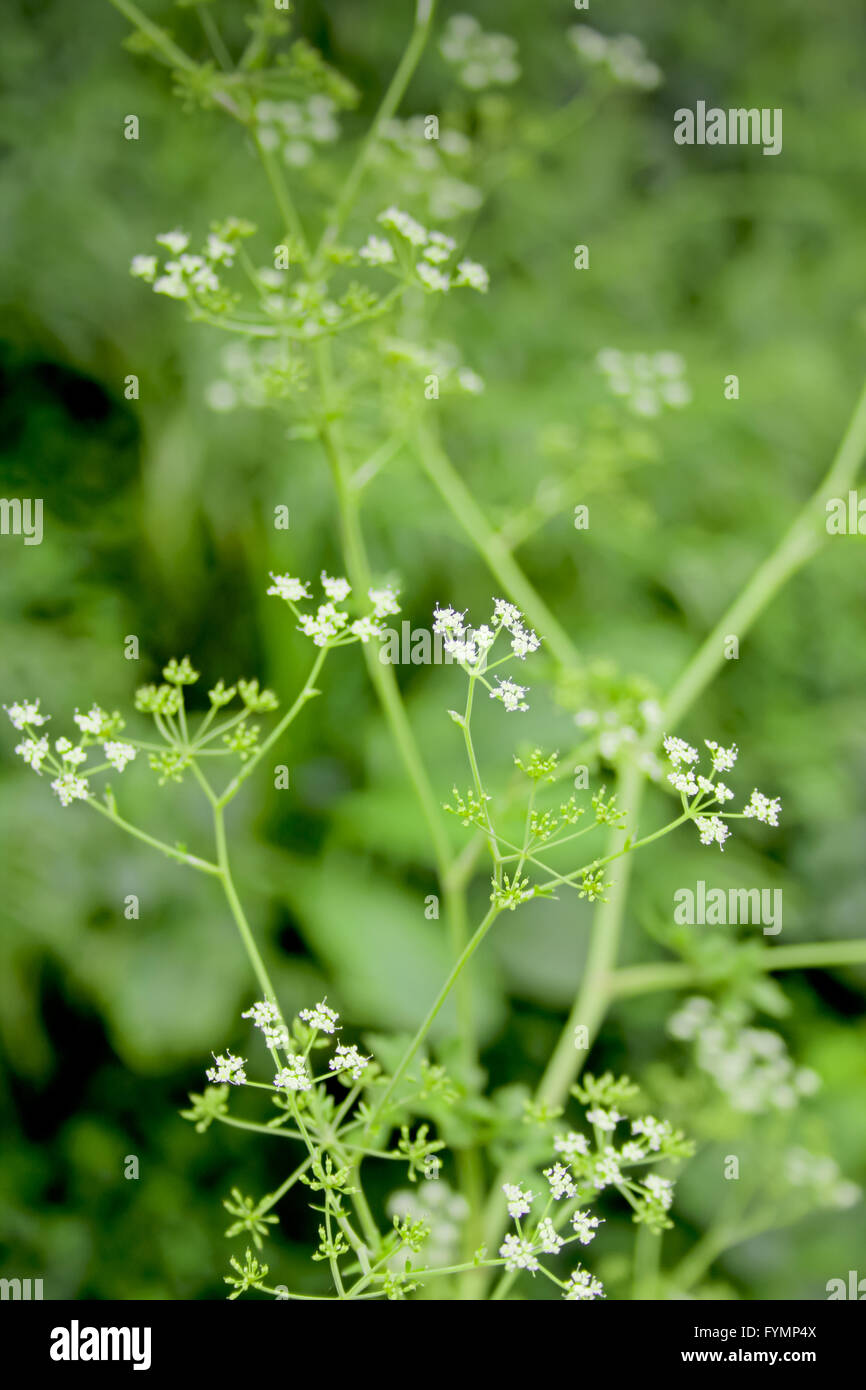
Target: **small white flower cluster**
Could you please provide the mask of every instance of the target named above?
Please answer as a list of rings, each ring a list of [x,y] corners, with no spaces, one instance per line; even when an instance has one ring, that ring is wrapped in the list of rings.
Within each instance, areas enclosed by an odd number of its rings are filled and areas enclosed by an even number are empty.
[[[288,1030],[280,1015],[279,1011],[276,1005],[270,1001],[265,1000],[256,1003],[248,1010],[242,1013],[240,1017],[252,1019],[254,1026],[262,1032],[266,1045],[270,1048],[287,1050],[289,1046],[289,1037]]]
[[[541,641],[537,634],[523,625],[523,616],[515,605],[501,598],[494,600],[494,611],[489,622],[474,630],[465,621],[466,612],[460,612],[449,606],[437,606],[434,610],[433,633],[442,636],[444,652],[455,658],[468,675],[477,676],[487,667],[488,655],[500,633],[504,631],[509,635],[512,655],[520,660],[539,649]],[[510,679],[496,676],[497,688],[488,687],[490,698],[500,700],[508,712],[526,711],[529,707],[523,698],[529,688]]]
[[[304,1092],[312,1090],[312,1081],[309,1075],[305,1058],[298,1054],[289,1054],[286,1065],[278,1071],[274,1078],[274,1087],[292,1092]]]
[[[574,25],[568,31],[569,39],[581,57],[592,65],[601,64],[607,67],[612,77],[622,84],[648,90],[654,89],[660,84],[663,74],[656,64],[648,60],[643,44],[636,37],[629,35],[608,37],[585,25]]]
[[[380,213],[377,219],[382,226],[399,238],[412,252],[414,273],[427,291],[444,293],[453,288],[469,287],[484,294],[489,287],[489,275],[485,268],[467,257],[458,262],[454,271],[447,265],[456,250],[456,241],[445,232],[429,230],[409,214],[393,206]],[[360,257],[371,266],[384,267],[394,265],[398,259],[394,244],[386,238],[371,235],[359,252]]]
[[[301,1010],[299,1016],[311,1029],[333,1035],[337,1030],[336,1026],[339,1020],[339,1014],[330,1008],[323,999],[314,1008]]]
[[[175,299],[184,300],[218,292],[221,287],[218,271],[220,267],[229,267],[233,264],[236,252],[235,245],[216,232],[209,233],[201,254],[188,254],[189,236],[179,228],[156,236],[156,242],[167,249],[172,255],[160,272],[158,256],[154,254],[137,254],[131,261],[130,271],[133,276],[151,284],[155,293],[163,294]]]
[[[354,1044],[348,1046],[337,1044],[334,1055],[329,1061],[329,1068],[335,1072],[348,1072],[355,1081],[360,1079],[370,1063],[371,1058],[363,1056]]]
[[[439,45],[440,51],[447,62],[455,67],[460,84],[470,90],[479,91],[494,85],[510,85],[520,77],[520,69],[517,59],[518,46],[514,38],[496,33],[485,33],[477,19],[468,14],[458,14],[450,17]]]
[[[691,392],[684,378],[685,364],[680,354],[667,351],[652,355],[642,354],[627,354],[614,348],[605,348],[597,354],[596,363],[606,376],[608,387],[614,395],[624,398],[628,407],[634,414],[646,417],[656,417],[664,407],[681,408],[691,401]]]
[[[508,1272],[527,1270],[534,1273],[540,1268],[538,1258],[540,1254],[557,1255],[567,1242],[558,1232],[552,1217],[544,1216],[540,1219],[534,1233],[528,1234],[521,1229],[520,1220],[529,1214],[536,1194],[524,1190],[519,1184],[504,1184],[502,1189],[505,1195],[509,1215],[518,1225],[517,1233],[506,1233],[499,1251]],[[594,1216],[588,1209],[574,1211],[570,1218],[572,1233],[567,1239],[587,1246],[594,1238],[602,1220]],[[551,1198],[575,1197],[577,1190],[566,1169],[557,1163],[555,1176],[550,1178]],[[601,1284],[597,1284],[597,1292],[591,1296],[600,1296],[603,1292]],[[570,1135],[568,1139],[580,1139],[584,1136]],[[572,1280],[578,1275],[576,1270]],[[565,1297],[571,1296],[567,1291]]]
[[[241,1018],[251,1020],[254,1026],[261,1031],[265,1044],[271,1052],[280,1051],[285,1055],[283,1063],[278,1068],[272,1085],[279,1090],[296,1093],[310,1091],[314,1083],[307,1061],[308,1047],[303,1055],[293,1052],[289,1031],[276,1004],[270,1000],[260,1000],[242,1013]],[[356,1081],[361,1079],[372,1059],[361,1054],[357,1046],[338,1044],[328,1064],[329,1070],[336,1074],[346,1074]],[[298,1016],[312,1032],[333,1035],[338,1031],[339,1014],[322,999],[314,1007],[301,1010]],[[240,1086],[246,1081],[245,1060],[229,1053],[224,1057],[215,1057],[216,1066],[207,1071],[208,1079],[218,1084],[226,1082]]]
[[[314,157],[314,145],[331,143],[338,138],[340,131],[336,115],[338,106],[327,94],[317,93],[302,101],[275,102],[268,100],[257,103],[255,111],[258,141],[263,148],[270,151],[279,149],[286,164],[295,167],[307,166]]]
[[[680,738],[667,734],[663,739],[663,747],[673,768],[666,778],[684,799],[693,798],[690,806],[701,843],[707,845],[718,843],[721,851],[730,835],[730,829],[724,817],[732,813],[697,814],[716,802],[720,805],[733,799],[734,793],[722,782],[699,774],[694,770],[700,758],[699,751]],[[755,818],[774,827],[778,826],[781,803],[780,798],[770,799],[754,789],[749,803],[739,815],[748,818]],[[739,753],[736,744],[726,749],[713,740],[705,740],[705,746],[709,749],[713,774],[728,771],[734,767]]]
[[[120,773],[136,756],[137,750],[132,744],[109,737],[123,727],[123,721],[94,704],[85,715],[76,709],[73,718],[81,731],[79,743],[74,745],[66,736],[55,739],[53,752],[48,736],[37,732],[50,718],[41,714],[38,700],[34,703],[22,701],[5,708],[14,727],[28,735],[16,746],[15,752],[40,776],[47,765],[56,775],[50,786],[64,808],[79,800],[86,800],[90,793],[88,776],[83,776],[78,770],[87,760],[87,747],[103,739],[103,752],[107,763]]]
[[[244,1068],[246,1064],[245,1059],[236,1056],[229,1052],[224,1056],[214,1054],[215,1066],[206,1071],[207,1079],[217,1085],[222,1084],[243,1085],[247,1079]]]
[[[315,614],[298,612],[296,604],[312,597],[306,582],[287,574],[279,575],[271,574],[272,584],[267,591],[268,595],[280,598],[289,604],[299,621],[299,630],[312,639],[315,645],[322,647],[341,645],[357,640],[366,643],[384,632],[380,619],[400,612],[396,590],[388,586],[368,589],[368,597],[373,606],[372,613],[350,622],[348,612],[335,606],[344,602],[351,592],[351,585],[344,577],[330,577],[322,570],[320,581],[327,601],[319,606]]]
[[[692,996],[668,1019],[667,1028],[672,1037],[682,1041],[694,1041],[695,1059],[699,1068],[713,1079],[734,1111],[751,1114],[790,1110],[796,1107],[802,1097],[812,1095],[820,1087],[820,1078],[812,1069],[796,1067],[781,1036],[771,1030],[746,1027],[749,1015],[745,1005],[734,1003],[718,1009],[706,996]]]

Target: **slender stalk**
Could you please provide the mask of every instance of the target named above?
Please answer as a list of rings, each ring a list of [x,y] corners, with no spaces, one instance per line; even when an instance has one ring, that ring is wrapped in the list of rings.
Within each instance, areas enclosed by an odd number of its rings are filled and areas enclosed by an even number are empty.
[[[406,1050],[384,1094],[374,1107],[366,1127],[368,1133],[375,1127],[375,1123],[391,1096],[398,1082],[416,1054],[466,964],[480,945],[501,910],[497,903],[492,905],[452,968],[429,1011]]]
[[[319,260],[324,250],[335,242],[356,199],[383,125],[392,118],[404,95],[427,41],[436,0],[416,0],[414,26],[407,47],[386,91],[379,108],[370,126],[344,184],[315,254],[315,261]]]
[[[93,798],[88,798],[87,804],[132,836],[151,846],[175,861],[209,874],[219,876],[221,872],[219,865],[199,858],[165,843],[125,821],[117,813]]]
[[[799,943],[787,946],[764,948],[754,953],[755,968],[768,973],[780,970],[829,969],[835,966],[866,964],[866,940]],[[656,991],[689,989],[708,981],[707,972],[699,967],[679,963],[659,962],[620,968],[612,973],[607,983],[607,993],[610,1000],[632,997]],[[718,978],[718,972],[714,972],[713,978]]]

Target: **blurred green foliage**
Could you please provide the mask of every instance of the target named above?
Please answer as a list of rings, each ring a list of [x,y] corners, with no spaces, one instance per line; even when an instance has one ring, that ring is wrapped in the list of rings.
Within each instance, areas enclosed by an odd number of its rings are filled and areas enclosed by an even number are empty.
[[[563,1],[476,0],[472,13],[520,42],[521,81],[478,97],[457,89],[433,42],[414,80],[402,114],[437,112],[480,142],[499,173],[474,221],[467,249],[491,269],[490,296],[442,306],[440,331],[487,382],[484,395],[432,403],[454,462],[497,526],[516,527],[525,570],[596,671],[584,686],[536,703],[518,732],[551,748],[574,742],[573,713],[633,673],[663,690],[819,481],[863,378],[866,112],[861,97],[866,21],[857,0],[594,5],[589,20],[607,33],[637,32],[665,79],[651,94],[593,85],[563,36],[579,16]],[[2,537],[3,699],[38,696],[57,716],[93,700],[122,709],[171,654],[190,653],[207,680],[252,673],[289,695],[306,673],[307,648],[263,596],[267,569],[340,572],[331,479],[315,443],[291,438],[272,412],[212,413],[204,399],[224,342],[128,277],[128,260],[165,228],[249,215],[267,247],[280,231],[243,133],[215,111],[182,112],[165,70],[120,47],[129,26],[102,1],[10,0],[4,16],[0,110],[0,299],[3,322],[0,493],[45,498],[45,538],[38,548]],[[222,1197],[278,1185],[282,1158],[217,1125],[203,1139],[176,1116],[214,1051],[234,1038],[252,986],[219,892],[75,808],[65,812],[13,757],[7,736],[0,813],[5,860],[0,967],[4,1151],[0,1222],[3,1275],[43,1276],[47,1298],[222,1298]],[[407,1030],[421,1018],[450,958],[442,925],[423,916],[435,880],[427,834],[356,653],[338,654],[323,696],[291,730],[292,795],[274,795],[265,775],[252,779],[231,813],[238,881],[288,1015],[326,992],[353,1030]],[[740,743],[756,783],[783,795],[785,822],[767,850],[745,831],[724,853],[725,881],[783,887],[786,942],[860,936],[866,907],[861,848],[866,835],[862,538],[837,538],[773,603],[678,733]],[[579,980],[592,909],[563,900],[505,918],[473,972],[492,1085],[535,1084]],[[793,1132],[835,1155],[847,1177],[866,1179],[865,971],[835,969],[782,979],[790,1007],[776,1022],[794,1056],[825,1081]],[[406,450],[369,485],[364,508],[375,566],[400,578],[406,620],[423,627],[436,600],[485,610],[492,580]],[[826,1281],[856,1267],[866,1228],[862,1207],[753,1240],[725,1256],[722,1296],[820,1299]],[[362,134],[407,38],[410,5],[300,0],[295,25],[361,93],[343,125],[349,141]],[[592,1065],[626,1069],[671,1109],[689,1057],[662,1029],[673,995],[626,1000],[609,1017]],[[661,959],[674,888],[711,874],[707,852],[685,833],[637,861],[625,942],[626,961]],[[600,348],[683,353],[693,405],[647,424],[622,413],[593,362]],[[754,148],[677,148],[671,113],[697,101],[784,109],[784,154],[771,160]],[[448,666],[398,668],[413,725],[443,801],[463,771],[459,741],[447,716],[459,679]],[[132,768],[124,785],[140,824],[171,823],[191,845],[206,831],[196,801]],[[685,1173],[670,1250],[683,1255],[711,1216],[718,1184],[715,1150]],[[270,1252],[273,1279],[318,1288],[303,1248],[310,1218],[299,1197]],[[379,208],[400,197],[399,171],[382,163],[346,236],[363,240]],[[146,0],[145,8],[199,55],[204,41],[191,8]],[[551,145],[544,138],[551,115],[585,88],[587,117]],[[317,163],[298,195],[303,216],[316,220],[334,186]],[[718,1152],[743,1151],[760,1133],[748,1119],[737,1136],[729,1111],[716,1136]],[[492,722],[481,734],[482,757],[507,776],[511,754]],[[631,1238],[627,1221],[607,1211],[611,1274]],[[244,43],[243,5],[216,6],[232,51]],[[591,246],[591,270],[572,269],[574,244]],[[291,507],[291,531],[273,531],[273,507]],[[140,636],[141,661],[123,661],[123,638]],[[127,373],[140,376],[141,401],[123,400]],[[590,529],[573,529],[574,504],[590,506]],[[140,921],[122,917],[127,893],[141,897]],[[121,135],[127,113],[140,116],[139,142]],[[127,1154],[140,1156],[141,1179],[123,1180]],[[722,395],[729,372],[740,376],[740,401]]]

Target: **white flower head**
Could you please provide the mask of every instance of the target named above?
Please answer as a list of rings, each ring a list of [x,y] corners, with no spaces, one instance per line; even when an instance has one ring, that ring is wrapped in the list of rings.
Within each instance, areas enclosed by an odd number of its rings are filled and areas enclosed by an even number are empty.
[[[22,757],[25,763],[32,767],[35,772],[40,773],[42,764],[49,751],[49,741],[46,735],[37,739],[27,738],[15,747],[15,753]]]
[[[540,639],[533,631],[516,624],[511,630],[512,636],[511,645],[514,655],[521,659],[525,659],[526,655],[537,650],[540,645]]]
[[[388,240],[371,234],[366,242],[359,252],[360,257],[372,266],[379,266],[392,263],[395,259],[395,253],[392,245]]]
[[[157,235],[155,239],[157,243],[165,247],[175,256],[179,255],[186,250],[189,243],[189,236],[185,233],[178,229]]]
[[[449,606],[441,607],[437,605],[434,609],[433,633],[445,636],[462,635],[465,630],[464,620],[465,614],[460,612]]]
[[[324,1000],[311,1009],[305,1009],[300,1011],[299,1017],[306,1022],[311,1029],[330,1034],[335,1033],[337,1023],[339,1019],[339,1014],[328,1006]]]
[[[667,779],[675,788],[679,792],[686,796],[692,796],[696,795],[699,789],[699,782],[697,782],[689,769],[684,772],[676,771],[668,774]]]
[[[777,828],[779,822],[778,818],[781,811],[781,798],[770,799],[757,790],[753,790],[749,804],[744,808],[743,815],[749,818],[753,818]]]
[[[699,758],[698,751],[680,738],[667,735],[663,738],[663,746],[672,764],[677,768],[681,762],[692,764],[697,762]]]
[[[274,1076],[274,1086],[278,1088],[293,1092],[305,1092],[312,1089],[312,1083],[308,1073],[306,1062],[303,1056],[296,1054],[292,1054],[287,1058],[286,1065]]]
[[[555,1163],[552,1167],[544,1171],[544,1176],[548,1179],[552,1197],[557,1200],[564,1198],[574,1198],[577,1194],[577,1190],[569,1169],[560,1163]]]
[[[454,283],[458,287],[467,286],[484,294],[488,289],[490,281],[489,275],[486,269],[478,263],[464,258],[457,264],[457,277]]]
[[[657,1152],[661,1147],[662,1141],[671,1134],[671,1125],[666,1121],[660,1121],[652,1116],[645,1116],[632,1121],[631,1131],[633,1135],[643,1135],[650,1150]]]
[[[557,1233],[552,1220],[548,1217],[541,1220],[535,1235],[535,1243],[541,1251],[548,1254],[557,1254],[565,1242],[563,1238]]]
[[[76,799],[86,800],[89,793],[89,785],[87,779],[79,777],[73,771],[65,772],[51,783],[51,788],[58,797],[63,807],[67,807]]]
[[[74,716],[74,720],[82,731],[87,734],[98,735],[102,732],[108,719],[107,713],[94,703],[88,713],[83,715],[76,709]]]
[[[387,585],[380,588],[370,588],[367,595],[374,607],[374,616],[379,619],[400,613],[401,609],[397,600],[399,591]]]
[[[502,1188],[507,1200],[507,1207],[510,1217],[516,1220],[529,1213],[535,1194],[523,1190],[520,1185],[510,1184],[504,1184]]]
[[[286,574],[282,575],[272,575],[273,584],[267,590],[267,596],[277,596],[289,602],[297,602],[303,599],[309,599],[311,595],[306,584],[299,579]]]
[[[535,1256],[532,1243],[513,1234],[505,1235],[504,1240],[499,1252],[505,1260],[505,1269],[511,1273],[521,1269],[526,1269],[534,1272],[540,1267]]]
[[[370,1063],[371,1058],[363,1056],[355,1045],[345,1046],[339,1043],[335,1050],[335,1054],[329,1060],[329,1068],[335,1072],[348,1071],[354,1080],[359,1080]]]
[[[368,615],[351,622],[350,630],[362,643],[366,643],[376,636],[380,636],[384,630],[373,618]]]
[[[334,602],[341,602],[345,600],[351,591],[351,586],[345,577],[329,577],[323,569],[320,576],[322,587],[328,598]]]
[[[567,1162],[574,1162],[580,1157],[587,1156],[589,1152],[588,1138],[582,1133],[571,1131],[564,1135],[558,1135],[554,1140],[554,1148],[557,1153],[563,1154]]]
[[[594,1239],[598,1227],[602,1223],[602,1219],[593,1216],[589,1210],[579,1210],[573,1214],[571,1220],[573,1228],[581,1244],[586,1246]]]
[[[586,1301],[604,1297],[604,1291],[602,1283],[582,1267],[578,1267],[571,1275],[567,1289],[563,1296],[568,1301]]]
[[[245,1059],[228,1053],[224,1056],[214,1054],[215,1066],[207,1070],[206,1075],[208,1080],[215,1084],[224,1084],[241,1085],[246,1082],[245,1065]]]
[[[612,1132],[618,1123],[625,1117],[614,1108],[608,1111],[600,1107],[596,1107],[586,1112],[587,1120],[595,1126],[605,1132]]]
[[[730,830],[726,823],[718,816],[707,817],[697,816],[695,820],[695,824],[699,831],[700,842],[705,845],[719,844],[720,850],[724,850],[724,845],[730,834]]]
[[[109,741],[104,743],[103,748],[106,759],[119,772],[123,772],[126,765],[134,759],[137,751],[134,746],[122,741]]]
[[[380,213],[377,220],[386,227],[396,232],[413,246],[424,246],[428,240],[428,230],[408,214],[392,206]]]
[[[49,717],[39,713],[39,700],[32,702],[23,701],[14,703],[10,707],[4,706],[8,716],[14,727],[19,731],[24,729],[26,725],[35,726],[40,726],[46,722]]]
[[[713,770],[717,772],[732,770],[737,759],[738,753],[737,745],[733,745],[727,749],[720,746],[716,741],[705,740],[705,746],[711,751]]]
[[[130,273],[133,277],[142,279],[148,283],[153,283],[156,277],[158,265],[158,258],[154,255],[137,254],[132,258],[130,266]]]
[[[520,685],[507,678],[497,677],[498,683],[498,688],[490,692],[490,698],[501,700],[507,712],[522,711],[528,710],[529,706],[523,699],[529,688]]]

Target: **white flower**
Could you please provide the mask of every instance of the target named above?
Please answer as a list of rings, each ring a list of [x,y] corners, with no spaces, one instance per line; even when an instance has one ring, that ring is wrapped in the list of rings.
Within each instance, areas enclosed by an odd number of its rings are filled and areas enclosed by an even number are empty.
[[[450,276],[423,261],[416,266],[419,279],[432,291],[447,292],[451,286]]]
[[[661,1148],[662,1141],[671,1134],[670,1124],[666,1121],[660,1121],[651,1116],[646,1116],[632,1121],[631,1132],[635,1135],[643,1135],[650,1150],[657,1151]]]
[[[471,394],[477,395],[483,393],[485,386],[483,378],[471,369],[465,366],[458,369],[457,374],[457,378],[460,385],[463,390]]]
[[[745,817],[756,818],[760,821],[775,827],[778,826],[778,817],[781,810],[781,802],[779,798],[769,799],[757,790],[753,790],[749,804],[745,807],[743,813]]]
[[[534,1272],[540,1267],[533,1251],[533,1247],[531,1243],[513,1234],[508,1234],[498,1252],[505,1258],[505,1267],[507,1271],[512,1272],[522,1269],[527,1269]]]
[[[96,735],[100,734],[108,717],[105,711],[94,704],[88,713],[82,716],[76,708],[74,719],[84,733]]]
[[[565,1242],[557,1233],[552,1220],[548,1217],[541,1220],[535,1235],[535,1242],[543,1253],[556,1254]]]
[[[279,596],[289,602],[295,602],[311,597],[306,584],[299,579],[286,574],[282,575],[272,575],[273,584],[267,589],[267,596]]]
[[[434,612],[433,632],[441,635],[462,634],[464,630],[464,613],[458,612],[451,607],[442,608],[437,605]]]
[[[149,283],[153,282],[156,276],[158,264],[158,258],[154,255],[137,254],[133,257],[130,266],[130,272],[133,277],[140,278]]]
[[[154,282],[153,289],[154,295],[167,295],[172,299],[189,299],[189,286],[178,271],[172,271],[172,275],[162,275]]]
[[[737,744],[728,749],[723,748],[716,741],[705,740],[705,746],[712,752],[712,763],[714,771],[730,771],[736,762],[738,754]]]
[[[724,802],[733,799],[735,793],[724,784],[719,782],[715,784],[715,798],[721,802]]]
[[[392,206],[380,213],[377,220],[385,226],[395,231],[412,245],[419,246],[425,245],[428,240],[428,232],[424,227],[408,214]]]
[[[604,1131],[611,1132],[615,1129],[617,1123],[625,1117],[614,1108],[609,1111],[596,1107],[586,1112],[587,1120],[595,1126]]]
[[[698,751],[680,738],[666,735],[663,740],[663,746],[672,764],[677,768],[681,761],[689,764],[696,763],[699,758]]]
[[[216,1084],[226,1084],[240,1085],[245,1083],[247,1078],[244,1069],[246,1060],[228,1053],[224,1056],[213,1054],[216,1066],[208,1069],[206,1073],[207,1079]]]
[[[640,1143],[633,1141],[629,1141],[624,1144],[621,1151],[621,1157],[624,1162],[638,1162],[642,1160],[646,1157],[646,1151]]]
[[[307,1070],[306,1062],[303,1056],[296,1054],[292,1054],[287,1059],[286,1065],[274,1076],[274,1087],[294,1092],[305,1092],[312,1089],[312,1083]]]
[[[266,1045],[270,1048],[281,1048],[288,1051],[289,1045],[289,1034],[276,1005],[269,1001],[261,1001],[256,1003],[248,1010],[242,1013],[241,1017],[252,1019],[255,1027],[259,1028],[263,1034]]]
[[[401,609],[397,599],[398,592],[388,585],[378,589],[372,588],[368,589],[368,596],[374,607],[374,616],[379,619],[392,615],[399,614]]]
[[[508,36],[496,33],[485,33],[477,20],[472,15],[458,14],[450,17],[440,43],[440,51],[447,61],[455,65],[462,85],[471,90],[481,90],[495,84],[509,85],[520,76],[520,67],[516,60],[517,42]]]
[[[312,1009],[301,1010],[299,1017],[307,1023],[310,1028],[330,1034],[336,1032],[336,1025],[339,1019],[339,1014],[326,1005],[326,1001],[321,1001]]]
[[[581,1244],[587,1246],[595,1237],[595,1232],[602,1222],[600,1218],[594,1217],[588,1209],[587,1210],[577,1211],[573,1214],[571,1219],[573,1228]]]
[[[520,685],[507,678],[496,677],[499,683],[498,689],[490,692],[490,698],[501,700],[507,712],[522,711],[528,710],[529,706],[523,699],[529,688]]]
[[[121,741],[110,741],[103,744],[103,748],[106,758],[119,772],[123,772],[127,763],[132,761],[136,756],[136,750],[134,746]]]
[[[501,598],[494,598],[494,613],[492,621],[496,625],[500,625],[510,631],[521,626],[523,615],[515,605]]]
[[[207,238],[205,253],[209,260],[229,266],[233,263],[235,255],[235,247],[215,234],[211,233]]]
[[[569,1198],[576,1196],[577,1190],[569,1170],[560,1163],[555,1163],[550,1169],[544,1170],[544,1176],[548,1179],[552,1197],[558,1200],[564,1197]]]
[[[350,627],[350,631],[364,643],[370,640],[374,637],[381,635],[384,630],[381,625],[377,623],[369,615],[353,621]]]
[[[604,1155],[596,1161],[593,1169],[592,1180],[595,1187],[600,1190],[606,1186],[622,1182],[622,1175],[616,1152],[612,1147],[608,1146],[605,1150]]]
[[[320,576],[322,587],[328,598],[335,602],[340,602],[346,599],[351,591],[351,586],[345,577],[329,577],[323,569]]]
[[[529,1213],[535,1194],[523,1190],[519,1185],[511,1184],[504,1184],[502,1188],[507,1200],[507,1207],[510,1217],[516,1220]]]
[[[18,730],[23,730],[26,725],[39,726],[47,722],[48,717],[40,714],[39,709],[39,699],[34,703],[24,701],[15,703],[10,707],[4,706],[8,716],[14,727]]]
[[[157,243],[165,247],[174,255],[179,255],[185,250],[189,243],[189,236],[181,231],[177,229],[173,231],[157,235],[155,239]]]
[[[729,826],[718,816],[707,817],[697,816],[694,821],[699,831],[700,842],[705,845],[710,845],[717,842],[721,850],[730,834]]]
[[[481,264],[464,258],[457,264],[457,277],[454,283],[458,286],[468,286],[482,293],[488,290],[490,281],[488,272]]]
[[[300,615],[300,630],[306,635],[313,638],[314,644],[318,646],[324,646],[344,628],[348,621],[348,616],[344,611],[335,609],[334,603],[330,602],[319,606],[316,616],[305,614]]]
[[[696,795],[699,789],[699,784],[695,780],[690,770],[688,770],[685,772],[673,772],[668,774],[667,779],[675,788],[679,792],[686,796],[692,796]]]
[[[372,1059],[362,1056],[355,1045],[345,1046],[338,1043],[334,1056],[328,1061],[329,1068],[335,1072],[346,1071],[350,1072],[354,1080],[359,1080]]]
[[[587,1137],[581,1133],[571,1131],[564,1135],[558,1135],[554,1140],[554,1148],[556,1152],[563,1154],[568,1162],[573,1162],[579,1157],[588,1155],[589,1149]]]
[[[370,234],[366,243],[359,251],[360,257],[365,260],[372,266],[379,266],[392,263],[395,258],[395,253],[390,241]]]
[[[44,736],[38,739],[28,738],[15,747],[15,752],[39,774],[42,763],[49,751],[49,739]]]
[[[88,782],[86,778],[80,778],[72,772],[65,772],[51,783],[51,788],[59,798],[62,806],[66,807],[73,801],[77,799],[86,799],[88,795]]]
[[[604,1291],[602,1283],[582,1267],[578,1267],[570,1277],[568,1288],[563,1296],[568,1301],[584,1301],[604,1297]]]
[[[653,1201],[661,1205],[665,1211],[669,1209],[673,1201],[673,1183],[655,1174],[648,1174],[644,1180],[644,1185]]]
[[[540,645],[540,639],[534,632],[519,625],[515,625],[511,630],[512,638],[511,645],[514,655],[521,659],[525,659],[526,655],[537,650]]]

